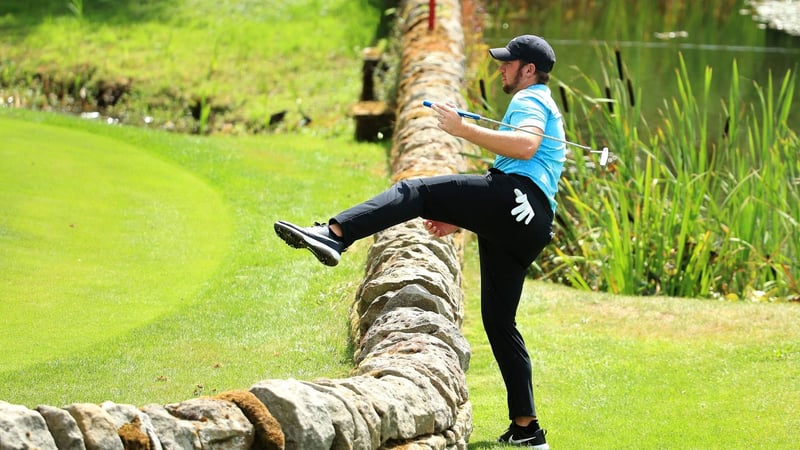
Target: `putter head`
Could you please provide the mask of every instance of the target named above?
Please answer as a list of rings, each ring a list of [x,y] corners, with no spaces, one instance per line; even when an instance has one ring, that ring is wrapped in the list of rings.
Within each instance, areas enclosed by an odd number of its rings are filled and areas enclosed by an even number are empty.
[[[600,166],[606,166],[608,162],[609,156],[609,151],[608,147],[603,147],[600,158],[599,162]]]

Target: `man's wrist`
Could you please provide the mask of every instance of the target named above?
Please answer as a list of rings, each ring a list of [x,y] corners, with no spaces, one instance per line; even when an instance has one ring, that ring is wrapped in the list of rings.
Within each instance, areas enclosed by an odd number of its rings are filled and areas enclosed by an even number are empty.
[[[462,122],[460,127],[458,127],[454,135],[457,137],[463,138],[471,141],[472,136],[474,131],[474,128],[478,126],[469,122]]]

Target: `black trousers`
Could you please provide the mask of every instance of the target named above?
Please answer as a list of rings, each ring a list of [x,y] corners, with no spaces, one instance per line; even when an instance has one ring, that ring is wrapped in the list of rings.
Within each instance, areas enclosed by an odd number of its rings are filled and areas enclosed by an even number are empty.
[[[553,214],[546,197],[530,178],[517,175],[508,175],[494,169],[483,175],[448,175],[400,181],[384,192],[331,218],[331,223],[338,223],[342,228],[344,245],[349,246],[353,242],[400,223],[419,217],[448,223],[470,230],[478,236],[481,277],[481,310],[483,325],[506,386],[509,418],[536,415],[532,386],[532,375],[530,359],[523,339],[516,326],[515,318],[527,270],[529,266],[551,240]],[[517,206],[515,188],[526,194],[535,214],[529,224],[517,221],[511,210]]]

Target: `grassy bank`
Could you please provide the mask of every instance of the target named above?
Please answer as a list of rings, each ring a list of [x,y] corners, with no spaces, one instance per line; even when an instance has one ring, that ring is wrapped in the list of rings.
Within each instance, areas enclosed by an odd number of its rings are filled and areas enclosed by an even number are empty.
[[[308,132],[334,134],[349,131],[348,108],[358,97],[361,87],[359,57],[362,47],[373,45],[382,14],[381,1],[309,0],[276,3],[257,1],[221,2],[196,0],[119,2],[103,1],[4,0],[0,5],[0,91],[4,102],[39,110],[97,111],[126,123],[184,131],[237,133],[297,129],[310,118],[315,125]],[[285,112],[284,121],[270,125],[271,116]]]

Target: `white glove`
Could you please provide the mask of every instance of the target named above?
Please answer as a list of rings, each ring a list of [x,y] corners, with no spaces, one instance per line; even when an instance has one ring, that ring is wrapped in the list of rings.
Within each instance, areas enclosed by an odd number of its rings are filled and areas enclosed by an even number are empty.
[[[530,223],[535,214],[530,204],[527,199],[527,195],[522,193],[519,189],[514,189],[515,196],[515,200],[519,205],[511,210],[511,215],[516,217],[516,221],[520,222],[524,220],[526,225]]]

